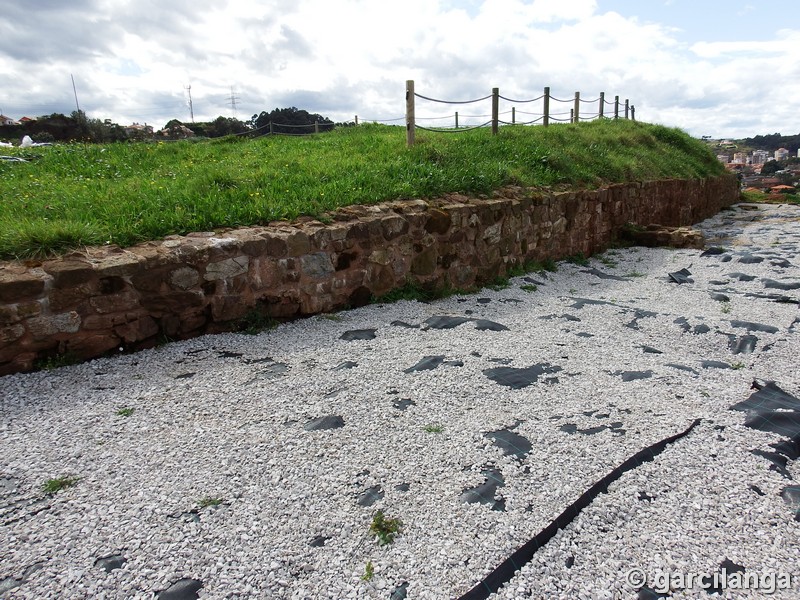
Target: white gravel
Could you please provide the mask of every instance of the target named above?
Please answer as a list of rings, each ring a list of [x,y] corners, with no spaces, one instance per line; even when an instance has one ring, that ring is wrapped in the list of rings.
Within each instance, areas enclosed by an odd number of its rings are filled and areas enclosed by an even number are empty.
[[[693,431],[650,461],[622,475],[492,597],[501,598],[636,598],[625,573],[639,567],[655,588],[657,573],[715,573],[725,559],[763,576],[792,575],[791,590],[777,590],[770,598],[800,598],[800,524],[780,492],[793,483],[750,450],[767,450],[782,437],[745,427],[746,414],[729,408],[753,394],[752,381],[774,381],[788,393],[800,398],[798,290],[765,289],[765,280],[800,284],[800,208],[761,206],[756,212],[737,207],[701,224],[711,244],[726,247],[725,255],[703,256],[699,250],[621,248],[590,259],[590,266],[625,280],[600,279],[583,265],[560,262],[558,272],[513,279],[509,288],[425,303],[380,304],[291,323],[254,336],[231,334],[207,336],[142,352],[49,371],[0,377],[0,598],[150,598],[183,578],[202,581],[199,598],[386,598],[405,581],[408,599],[455,598],[468,591],[509,555],[544,528],[591,485],[640,450],[701,421]],[[504,366],[521,368],[544,363],[555,368],[527,387],[514,390],[490,380],[483,371]],[[495,494],[506,510],[463,502],[462,492],[485,482],[487,467],[497,468],[505,481]],[[472,321],[451,329],[403,328],[442,315],[487,319],[508,327],[507,331],[479,330]],[[524,459],[506,455],[484,434],[510,427],[532,445]],[[732,320],[772,325],[776,332],[752,331],[758,339],[754,354],[732,354],[728,337],[748,334]],[[380,547],[368,531],[376,510],[403,521],[394,543]],[[330,414],[342,417],[343,428],[307,432],[303,425]],[[47,497],[41,490],[47,479],[78,477],[73,485]],[[705,589],[673,585],[672,598],[711,598]],[[436,369],[405,373],[426,355],[445,357]],[[370,506],[359,505],[360,494],[378,485],[384,496]],[[343,332],[375,328],[375,339],[344,341]],[[764,591],[728,589],[724,598],[760,598]],[[118,554],[125,564],[107,572],[95,562]],[[677,285],[666,274],[689,269],[695,282]],[[796,303],[781,303],[747,294],[784,294]],[[735,368],[702,368],[702,360],[723,361]],[[623,381],[624,372],[648,372],[650,377]],[[753,281],[738,281],[731,273],[755,275]],[[729,303],[712,299],[710,292],[727,294]],[[576,305],[578,297],[605,302]],[[324,545],[309,544],[317,536],[326,537]],[[749,254],[766,260],[740,262]],[[365,582],[368,562],[375,574]]]

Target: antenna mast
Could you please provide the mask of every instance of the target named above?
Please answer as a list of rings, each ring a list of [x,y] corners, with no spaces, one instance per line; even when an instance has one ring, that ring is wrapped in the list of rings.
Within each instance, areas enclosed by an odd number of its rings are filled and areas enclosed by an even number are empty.
[[[74,77],[71,73],[71,78],[76,104],[77,111],[80,115],[81,111],[78,101],[77,93],[74,78]]]
[[[186,89],[187,89],[188,93],[188,101],[190,112],[191,122],[194,123],[193,106],[192,102],[191,89],[191,85],[188,85]]]

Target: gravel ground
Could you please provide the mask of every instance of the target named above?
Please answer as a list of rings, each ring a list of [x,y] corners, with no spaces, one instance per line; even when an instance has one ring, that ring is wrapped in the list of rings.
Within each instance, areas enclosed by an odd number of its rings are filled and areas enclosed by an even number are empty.
[[[716,251],[629,248],[609,251],[582,264],[560,262],[557,271],[514,278],[509,287],[429,303],[407,302],[369,307],[288,323],[257,335],[226,334],[199,338],[141,352],[43,372],[0,377],[0,598],[456,598],[477,586],[493,598],[710,598],[701,577],[727,571],[727,598],[764,598],[770,582],[778,589],[769,598],[800,598],[800,547],[797,445],[772,446],[800,434],[800,378],[796,366],[800,325],[800,208],[784,206],[737,207],[699,225]],[[605,477],[612,478],[499,589],[479,585],[482,580]],[[392,544],[380,545],[369,529],[378,510],[403,523]],[[770,392],[784,402],[765,418],[731,406],[749,400],[753,411]],[[618,468],[645,448],[686,433],[635,464]],[[69,484],[47,495],[44,484],[58,478]]]

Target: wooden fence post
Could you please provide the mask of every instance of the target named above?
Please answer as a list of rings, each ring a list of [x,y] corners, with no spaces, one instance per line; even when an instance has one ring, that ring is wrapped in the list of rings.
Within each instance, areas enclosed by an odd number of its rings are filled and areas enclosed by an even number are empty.
[[[415,141],[415,105],[414,80],[407,80],[406,85],[406,116],[407,138],[407,146],[410,147],[414,145]]]
[[[600,92],[599,103],[599,119],[602,119],[604,116],[604,112],[605,96],[604,92]]]
[[[618,119],[619,117],[619,95],[615,96],[614,111],[614,119]]]
[[[543,103],[543,126],[549,126],[549,112],[550,90],[549,86],[544,88]]]
[[[317,134],[319,133],[319,122],[317,119],[314,124],[314,133]]]
[[[269,123],[269,133],[272,134],[274,133],[273,126],[273,124],[271,120]]]
[[[354,120],[355,127],[356,125],[357,127],[359,123],[358,122],[358,115],[355,115]]]
[[[628,119],[629,117],[629,101],[627,98],[625,101],[625,119]]]
[[[498,126],[499,117],[499,88],[492,88],[492,134],[497,136],[499,125]]]
[[[575,111],[574,107],[570,109],[570,123],[574,123],[575,121]]]
[[[578,124],[580,117],[580,92],[576,90],[575,94],[574,105],[574,118],[573,122]]]
[[[635,120],[635,106],[633,105],[631,105],[631,118],[634,122]]]
[[[459,127],[459,114],[456,110],[455,115],[455,128],[458,129]]]

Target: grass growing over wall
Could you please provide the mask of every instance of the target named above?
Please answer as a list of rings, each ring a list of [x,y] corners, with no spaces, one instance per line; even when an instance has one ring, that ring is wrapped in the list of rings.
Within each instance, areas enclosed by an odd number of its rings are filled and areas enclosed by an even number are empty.
[[[725,170],[705,146],[678,129],[623,120],[606,120],[546,127],[503,127],[495,137],[486,128],[452,135],[418,131],[416,146],[406,149],[404,128],[378,125],[364,125],[306,137],[221,138],[216,140],[102,145],[71,144],[29,149],[5,148],[3,153],[31,159],[28,163],[0,161],[0,257],[42,256],[85,245],[117,244],[123,247],[172,234],[258,224],[305,215],[318,216],[339,206],[418,197],[433,197],[449,192],[485,194],[504,185],[597,187],[604,184],[672,177],[691,178],[722,174]]]

